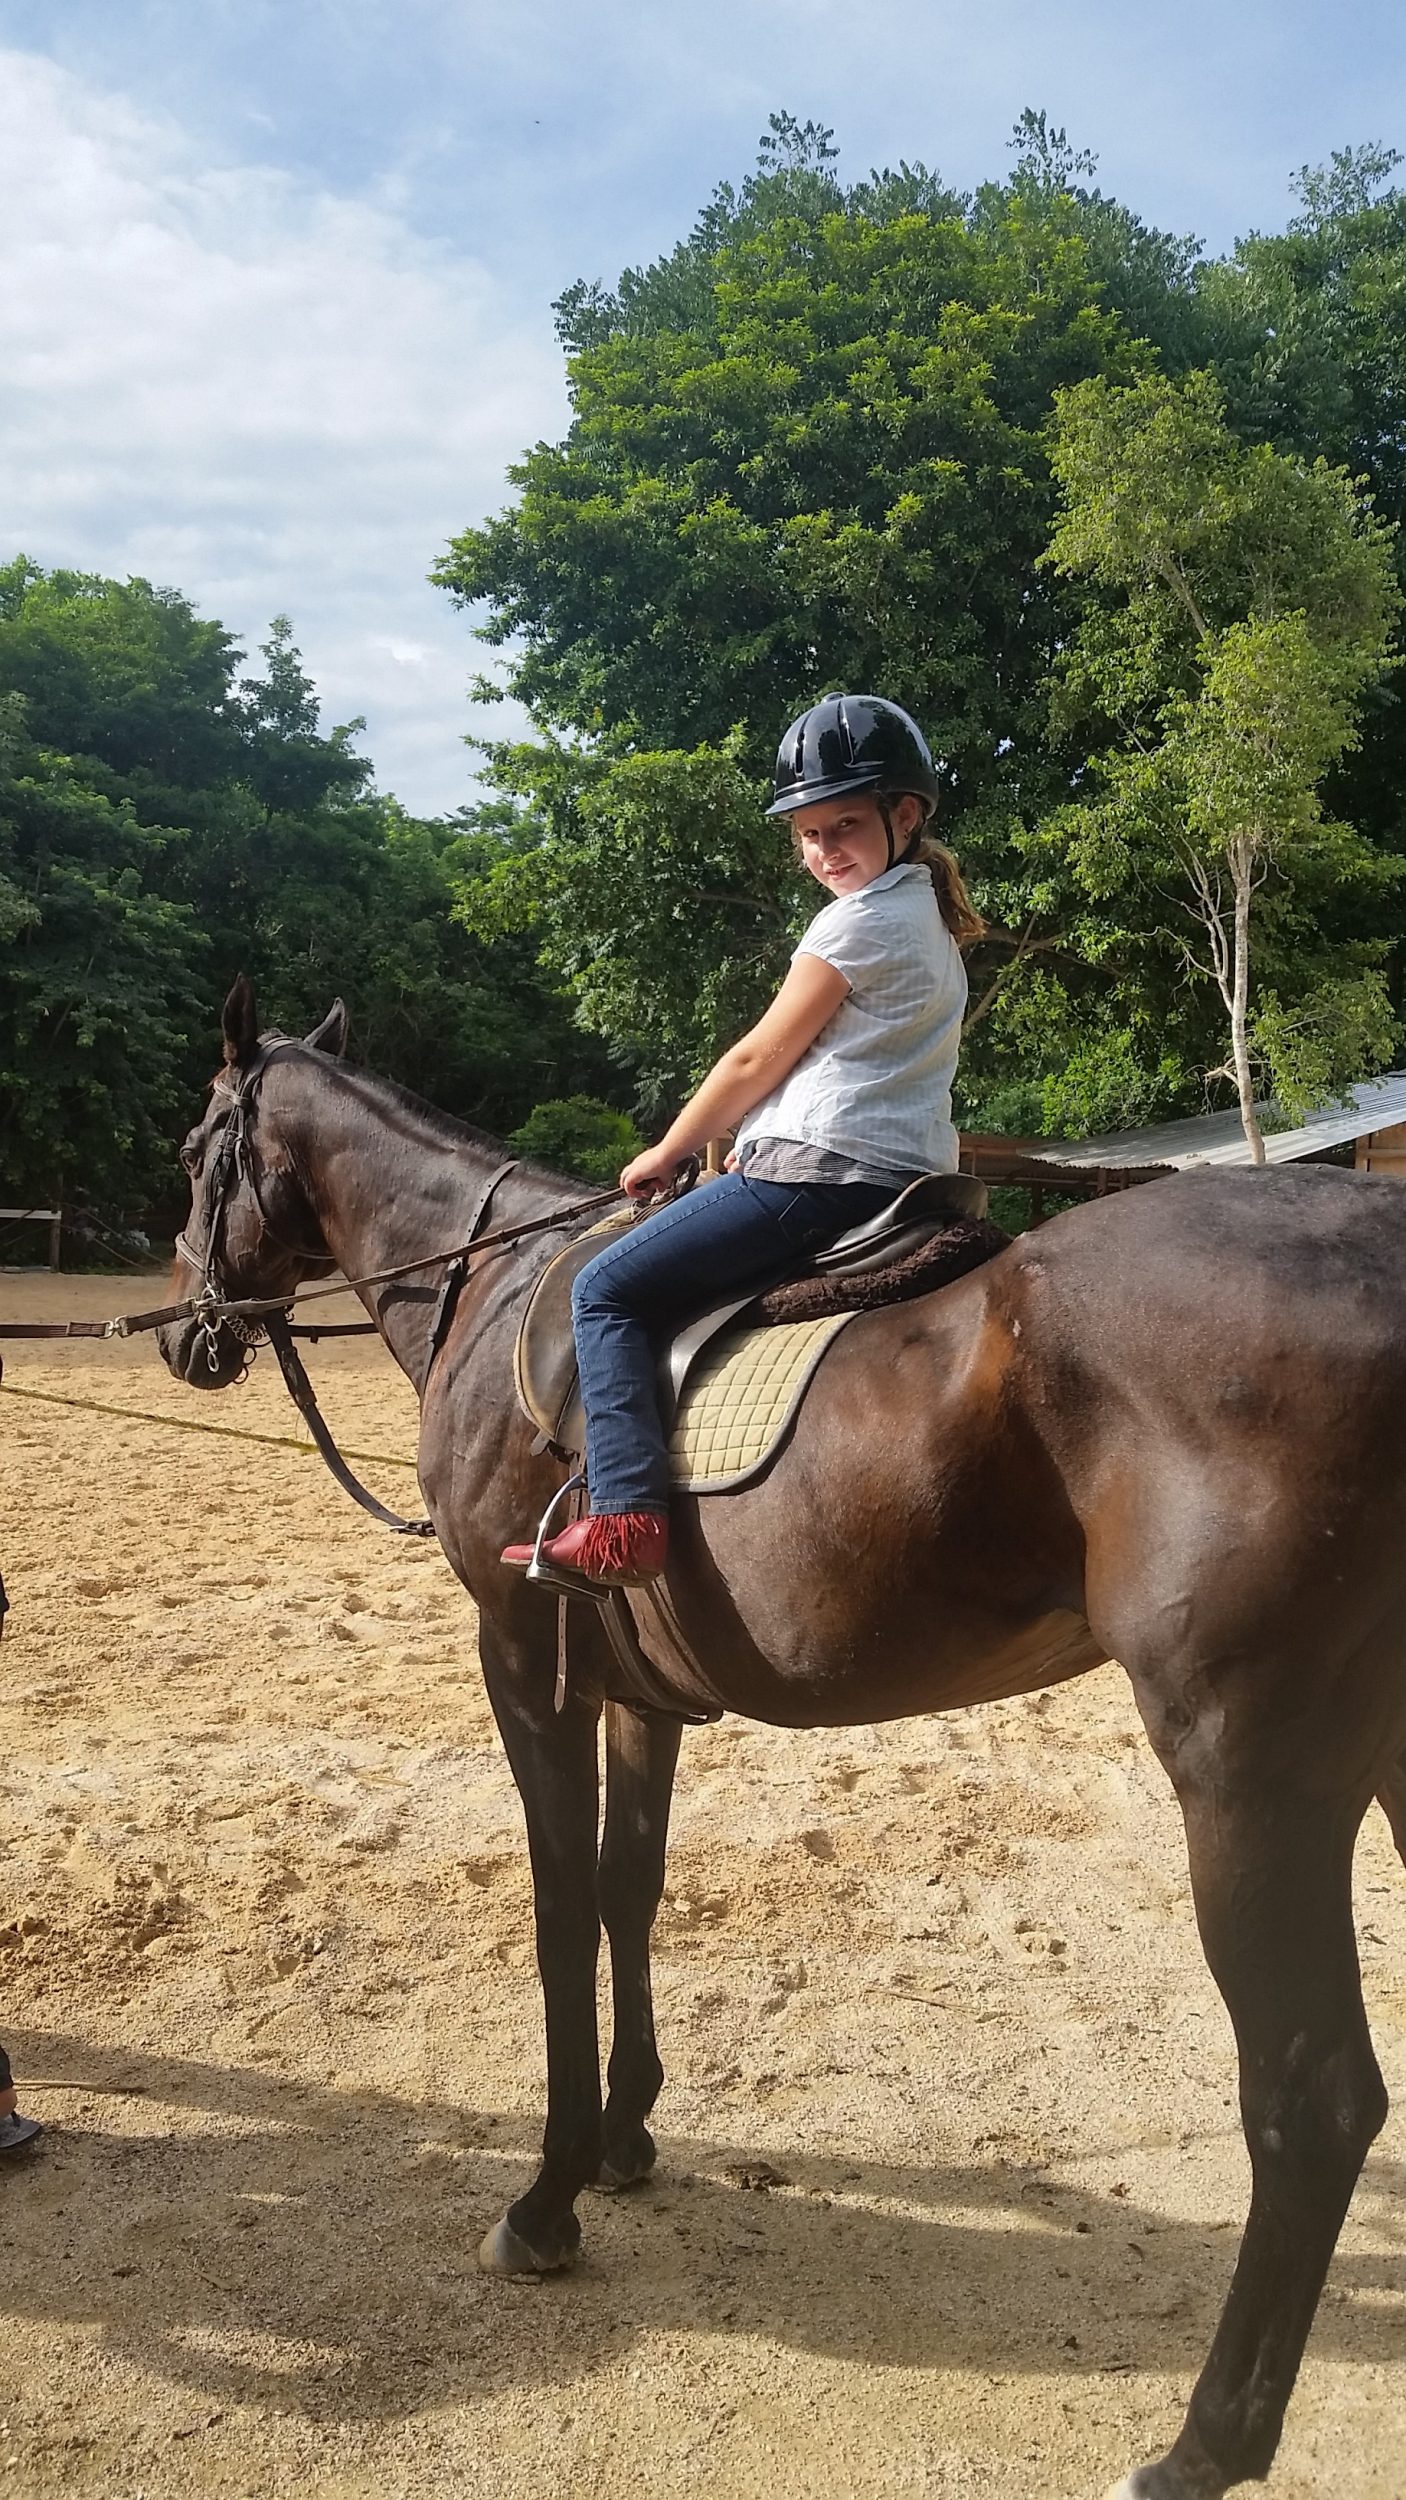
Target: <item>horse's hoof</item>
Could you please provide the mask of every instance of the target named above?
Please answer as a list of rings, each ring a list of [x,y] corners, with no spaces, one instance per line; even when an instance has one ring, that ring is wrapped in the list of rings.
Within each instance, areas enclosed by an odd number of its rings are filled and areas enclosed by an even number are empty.
[[[562,2270],[572,2264],[576,2252],[572,2250],[558,2256],[544,2256],[535,2251],[504,2218],[494,2225],[481,2241],[478,2253],[478,2264],[483,2271],[502,2276],[543,2275]]]
[[[603,2158],[593,2185],[598,2192],[612,2194],[624,2192],[646,2183],[652,2176],[655,2165],[653,2153],[649,2157],[634,2163],[627,2161],[618,2166],[608,2158]]]
[[[652,2176],[657,2158],[654,2140],[646,2128],[640,2127],[634,2140],[603,2155],[593,2184],[599,2192],[618,2193],[645,2183]]]

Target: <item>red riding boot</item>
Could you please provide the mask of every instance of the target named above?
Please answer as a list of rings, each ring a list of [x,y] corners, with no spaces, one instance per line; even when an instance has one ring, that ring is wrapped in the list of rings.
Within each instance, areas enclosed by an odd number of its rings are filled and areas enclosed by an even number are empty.
[[[591,1515],[577,1521],[542,1543],[540,1561],[551,1568],[577,1575],[602,1587],[643,1585],[661,1574],[667,1557],[668,1521],[664,1515],[648,1512]],[[511,1567],[526,1569],[534,1559],[533,1544],[513,1544],[502,1551],[501,1560]]]

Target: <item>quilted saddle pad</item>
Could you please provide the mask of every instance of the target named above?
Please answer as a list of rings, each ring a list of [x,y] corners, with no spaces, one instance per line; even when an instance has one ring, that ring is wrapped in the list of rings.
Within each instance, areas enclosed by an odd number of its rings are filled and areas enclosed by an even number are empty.
[[[669,1442],[670,1474],[680,1489],[702,1494],[735,1490],[769,1462],[792,1420],[822,1355],[854,1313],[841,1313],[810,1321],[726,1331],[698,1357],[685,1382]]]

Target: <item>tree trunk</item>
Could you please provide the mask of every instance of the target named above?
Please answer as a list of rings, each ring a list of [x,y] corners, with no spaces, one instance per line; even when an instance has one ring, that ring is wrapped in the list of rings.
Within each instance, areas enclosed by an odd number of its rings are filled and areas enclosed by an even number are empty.
[[[1247,1014],[1249,963],[1249,929],[1251,890],[1250,860],[1242,856],[1231,860],[1234,887],[1234,953],[1231,1010],[1232,1055],[1238,1091],[1242,1124],[1255,1166],[1264,1167],[1266,1160],[1264,1141],[1257,1117],[1247,1038]]]

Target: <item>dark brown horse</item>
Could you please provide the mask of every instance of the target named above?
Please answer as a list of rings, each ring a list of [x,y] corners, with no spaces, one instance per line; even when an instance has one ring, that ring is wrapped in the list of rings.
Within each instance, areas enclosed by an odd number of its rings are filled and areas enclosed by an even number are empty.
[[[787,1726],[852,1724],[957,1707],[1050,1685],[1116,1656],[1184,1812],[1199,1931],[1236,2031],[1253,2197],[1230,2295],[1176,2446],[1121,2486],[1138,2500],[1200,2500],[1267,2472],[1342,2216],[1387,2103],[1364,2017],[1349,1890],[1356,1832],[1375,1795],[1406,1854],[1406,1191],[1337,1170],[1199,1174],[1149,1186],[1064,1216],[939,1293],[858,1318],[835,1343],[772,1472],[744,1494],[678,1503],[668,1593],[720,1707]],[[442,1352],[425,1378],[438,1270],[362,1297],[422,1398],[421,1483],[447,1557],[480,1606],[482,1671],[526,1812],[546,2017],[549,2099],[541,2170],[483,2245],[491,2270],[550,2271],[573,2258],[581,2189],[641,2179],[654,2161],[647,2121],[662,2080],[651,2015],[648,1938],[661,1890],[678,1724],[607,1705],[605,1830],[598,1844],[597,1725],[609,1659],[593,1614],[585,1625],[567,1707],[554,1711],[555,1607],[497,1558],[540,1515],[563,1470],[533,1447],[512,1391],[511,1350],[527,1289],[554,1245],[551,1236],[476,1261]],[[379,1079],[341,1066],[341,1008],[305,1043],[259,1037],[247,984],[225,1006],[225,1071],[186,1146],[197,1262],[216,1217],[220,1280],[231,1292],[281,1295],[334,1262],[353,1279],[461,1240],[500,1150]],[[245,1350],[227,1328],[177,1324],[162,1339],[172,1371],[206,1387],[235,1378]],[[566,1203],[566,1184],[524,1165],[499,1185],[495,1227]],[[594,1986],[601,1922],[611,1947],[615,2023],[602,2113]],[[221,1155],[219,1140],[242,1093],[243,1152]]]

